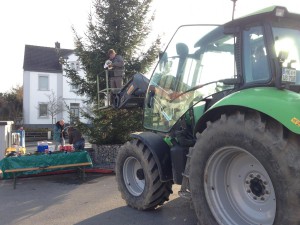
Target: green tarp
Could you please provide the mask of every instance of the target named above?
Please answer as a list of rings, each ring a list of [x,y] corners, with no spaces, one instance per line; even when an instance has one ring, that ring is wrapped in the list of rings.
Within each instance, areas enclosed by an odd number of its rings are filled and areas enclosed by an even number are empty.
[[[84,163],[88,162],[93,163],[89,155],[86,151],[80,151],[78,152],[60,152],[49,154],[29,155],[14,157],[9,157],[5,158],[0,161],[0,169],[3,173],[3,179],[12,178],[14,174],[10,173],[5,173],[5,170],[12,169],[30,168],[34,168],[38,167],[42,169],[39,170],[30,171],[22,172],[17,172],[17,176],[25,175],[38,174],[38,173],[55,171],[62,169],[45,169],[49,166],[67,165],[70,164]],[[66,169],[73,168],[70,167]]]

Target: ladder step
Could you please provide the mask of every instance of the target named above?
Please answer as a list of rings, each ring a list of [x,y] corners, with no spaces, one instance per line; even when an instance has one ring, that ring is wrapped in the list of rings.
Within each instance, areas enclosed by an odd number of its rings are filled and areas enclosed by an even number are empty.
[[[189,174],[183,173],[182,172],[182,176],[187,177],[185,178],[189,178]]]
[[[183,191],[179,191],[178,194],[179,196],[184,198],[188,200],[192,200],[191,195],[191,193],[189,192]]]

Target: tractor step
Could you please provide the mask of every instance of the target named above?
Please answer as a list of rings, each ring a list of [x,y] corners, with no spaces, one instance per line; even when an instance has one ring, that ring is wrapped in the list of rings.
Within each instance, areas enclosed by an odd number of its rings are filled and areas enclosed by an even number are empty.
[[[181,197],[186,199],[190,201],[192,200],[191,195],[191,193],[186,191],[182,191],[182,190],[178,192],[178,195]]]

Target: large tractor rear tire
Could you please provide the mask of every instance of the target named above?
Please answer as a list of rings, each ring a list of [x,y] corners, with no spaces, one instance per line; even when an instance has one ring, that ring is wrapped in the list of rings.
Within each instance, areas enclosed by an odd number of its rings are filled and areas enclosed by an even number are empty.
[[[284,129],[282,125],[269,118],[262,118],[261,114],[255,112],[237,113],[230,115],[222,115],[218,121],[207,123],[207,127],[201,134],[197,135],[197,141],[192,151],[190,181],[192,200],[200,225],[252,225],[256,224],[271,225],[281,225],[285,224],[294,225],[299,225],[300,217],[300,137]]]
[[[134,140],[133,142],[128,142],[122,147],[118,153],[116,161],[116,177],[119,191],[121,192],[122,197],[128,205],[139,210],[148,210],[153,209],[169,200],[169,196],[172,192],[172,181],[162,182],[161,183],[157,165],[151,152],[140,140]]]

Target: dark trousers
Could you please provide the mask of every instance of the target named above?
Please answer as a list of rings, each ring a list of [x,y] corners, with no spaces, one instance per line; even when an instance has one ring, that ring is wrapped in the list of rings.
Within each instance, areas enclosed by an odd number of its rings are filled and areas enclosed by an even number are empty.
[[[110,76],[110,88],[122,88],[123,84],[123,80],[122,76],[118,76],[116,77],[112,76],[111,78]]]
[[[85,141],[83,138],[77,141],[77,142],[73,144],[73,146],[75,150],[75,151],[84,150],[85,145]]]

